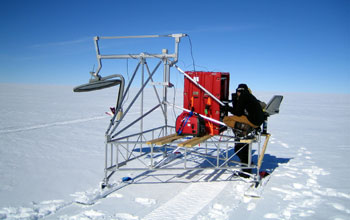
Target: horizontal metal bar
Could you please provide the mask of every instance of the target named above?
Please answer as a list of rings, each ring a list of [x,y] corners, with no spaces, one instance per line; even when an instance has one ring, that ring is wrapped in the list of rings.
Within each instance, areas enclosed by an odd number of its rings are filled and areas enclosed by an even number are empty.
[[[141,35],[137,36],[102,36],[97,38],[104,39],[121,39],[136,38],[150,38],[165,37],[172,37],[168,35]]]
[[[98,38],[101,39],[120,39],[137,38],[150,38],[167,37],[175,37],[173,38],[180,37],[184,37],[188,35],[186,34],[170,34],[166,35],[146,35],[130,36],[105,36],[97,37],[98,40]]]
[[[154,167],[134,168],[120,168],[121,166],[125,166],[125,165],[132,160],[124,161],[118,164],[119,168],[117,168],[117,165],[114,165],[107,168],[106,171],[114,172],[113,171],[133,170],[137,171],[138,170],[197,170],[216,169],[225,169],[229,170],[236,169],[238,170],[243,169],[254,169],[257,167],[256,165],[248,166],[248,164],[239,162],[237,161],[226,161],[229,163],[233,163],[239,165],[245,165],[244,167],[238,166],[240,167],[234,166],[229,166],[223,167],[222,165],[218,166],[213,165],[215,166],[199,167],[185,167],[187,168],[181,167],[163,167],[165,168],[157,167],[159,168]],[[134,158],[131,160],[137,159],[139,158]],[[219,160],[223,160],[225,159],[221,159]]]
[[[153,170],[183,170],[181,171],[188,170],[213,170],[211,169],[220,170],[229,170],[234,171],[232,170],[239,171],[243,168],[245,169],[253,168],[255,167],[215,167],[217,166],[209,167],[203,167],[205,168],[197,167],[189,167],[185,168],[181,167],[175,168],[151,168],[153,167],[145,168],[119,168],[119,169],[113,166],[113,167],[106,168],[109,170],[107,171],[117,171],[115,170],[122,171],[134,171]]]
[[[126,59],[133,58],[131,59],[149,58],[158,58],[162,59],[167,58],[176,58],[176,54],[148,54],[143,53],[139,54],[128,54],[110,55],[98,55],[96,56],[100,59]]]
[[[120,141],[123,139],[129,138],[135,136],[143,134],[141,133],[137,133],[139,134],[135,134],[119,138],[114,140],[111,140],[107,143],[111,143],[128,144],[145,144],[148,142],[146,141],[137,141],[133,140],[125,141]],[[224,141],[226,142],[220,141],[207,141],[204,143],[211,144],[221,144],[225,143],[232,144],[240,143],[242,142],[236,141]],[[183,142],[181,141],[174,141],[170,143],[167,144],[177,144]],[[216,145],[215,148],[217,148]],[[187,147],[182,147],[185,148]],[[195,148],[197,147],[192,147]],[[222,148],[221,146],[220,148]]]
[[[131,136],[127,136],[113,140],[110,140],[108,143],[128,144],[145,144],[148,142],[146,141],[138,141],[132,140],[127,141],[122,141],[120,140],[125,139],[129,137],[136,136],[138,135],[129,135]],[[230,141],[226,142],[220,141],[207,141],[204,143],[211,144],[221,144],[226,143],[231,144],[240,143],[242,142],[236,141]],[[167,144],[177,144],[182,142],[184,141],[174,141],[170,143]],[[187,147],[181,147],[184,148],[189,148]],[[141,134],[143,133],[139,133],[139,135]],[[197,147],[193,147],[191,148],[195,148]],[[221,148],[224,147],[223,145]],[[216,146],[215,148],[217,148]]]
[[[118,169],[119,169],[121,168],[117,168],[117,166],[118,164],[118,167],[125,166],[127,163],[137,159],[139,160],[142,157],[150,153],[147,152],[145,153],[144,153],[140,155],[124,161],[119,163],[111,166],[105,169],[108,171],[114,171]]]
[[[132,134],[122,137],[115,139],[110,140],[110,142],[115,142],[122,143],[118,141],[121,140],[126,139],[128,138],[141,135],[142,134],[148,133],[153,131],[165,128],[167,126],[160,126],[155,128],[154,128],[141,132]]]
[[[134,140],[136,141],[111,141],[108,143],[123,144],[145,144],[148,142],[146,141],[138,141]]]

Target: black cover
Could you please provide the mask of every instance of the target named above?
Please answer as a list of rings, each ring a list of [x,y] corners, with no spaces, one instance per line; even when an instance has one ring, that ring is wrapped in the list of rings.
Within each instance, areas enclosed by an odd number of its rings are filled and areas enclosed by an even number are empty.
[[[87,92],[91,91],[98,90],[111,87],[117,85],[119,85],[121,82],[121,80],[117,79],[111,79],[107,80],[101,80],[93,82],[92,82],[78,86],[73,89],[74,92]]]

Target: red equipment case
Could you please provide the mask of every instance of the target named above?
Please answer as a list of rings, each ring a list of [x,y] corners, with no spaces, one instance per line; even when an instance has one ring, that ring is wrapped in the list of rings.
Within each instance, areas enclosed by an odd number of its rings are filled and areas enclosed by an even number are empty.
[[[203,118],[199,116],[192,113],[189,113],[184,111],[177,117],[176,122],[176,131],[178,135],[191,135],[200,137],[206,134],[206,131],[205,122]]]
[[[227,115],[220,104],[212,98],[196,85],[185,77],[184,82],[184,103],[183,108],[194,111],[194,113],[198,113],[222,122],[223,117]],[[197,82],[217,98],[221,101],[228,101],[229,95],[229,73],[225,72],[193,72],[187,71],[186,73]],[[212,122],[205,120],[206,134],[217,135],[222,131],[223,131],[224,127]],[[176,128],[178,130],[177,125]]]

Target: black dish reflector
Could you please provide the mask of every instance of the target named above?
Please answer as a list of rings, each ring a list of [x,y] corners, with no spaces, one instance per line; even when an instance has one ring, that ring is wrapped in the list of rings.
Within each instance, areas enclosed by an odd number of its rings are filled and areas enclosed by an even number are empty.
[[[121,80],[117,79],[115,79],[103,80],[103,77],[102,80],[101,80],[96,81],[85,84],[78,86],[73,89],[74,92],[86,92],[103,89],[115,86],[121,84]]]

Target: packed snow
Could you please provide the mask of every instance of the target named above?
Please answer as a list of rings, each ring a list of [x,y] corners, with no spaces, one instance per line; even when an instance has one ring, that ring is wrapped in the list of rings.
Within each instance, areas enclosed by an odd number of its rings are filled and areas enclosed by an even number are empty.
[[[104,176],[104,135],[111,117],[105,113],[115,102],[117,90],[113,88],[87,93],[73,93],[71,86],[60,86],[0,84],[0,219],[120,219],[125,220],[148,219],[196,219],[200,220],[221,219],[350,219],[350,190],[348,173],[350,152],[350,141],[348,137],[350,126],[350,94],[317,94],[305,93],[253,92],[259,99],[268,102],[271,97],[276,94],[285,96],[280,109],[280,114],[271,116],[268,123],[268,130],[272,134],[263,163],[263,169],[272,172],[269,180],[263,187],[261,197],[256,198],[245,196],[249,184],[243,180],[227,179],[227,174],[212,170],[201,172],[166,173],[165,171],[146,174],[142,180],[125,186],[89,206],[75,202],[100,190],[100,182]],[[127,176],[136,177],[140,171],[130,171],[116,174],[110,181],[119,185],[122,177]],[[145,92],[145,108],[154,106],[157,101],[149,94],[154,91],[150,89]],[[163,123],[161,117],[153,117],[149,120],[145,120],[145,126],[151,128]],[[176,104],[182,106],[182,89],[176,89]],[[169,108],[170,121],[174,122],[173,109]],[[136,125],[127,132],[136,132],[139,127]],[[162,183],[162,179],[174,179],[172,182]],[[137,167],[138,163],[131,163],[129,167]],[[139,112],[133,111],[129,113],[138,116]],[[175,90],[170,90],[169,98]]]

